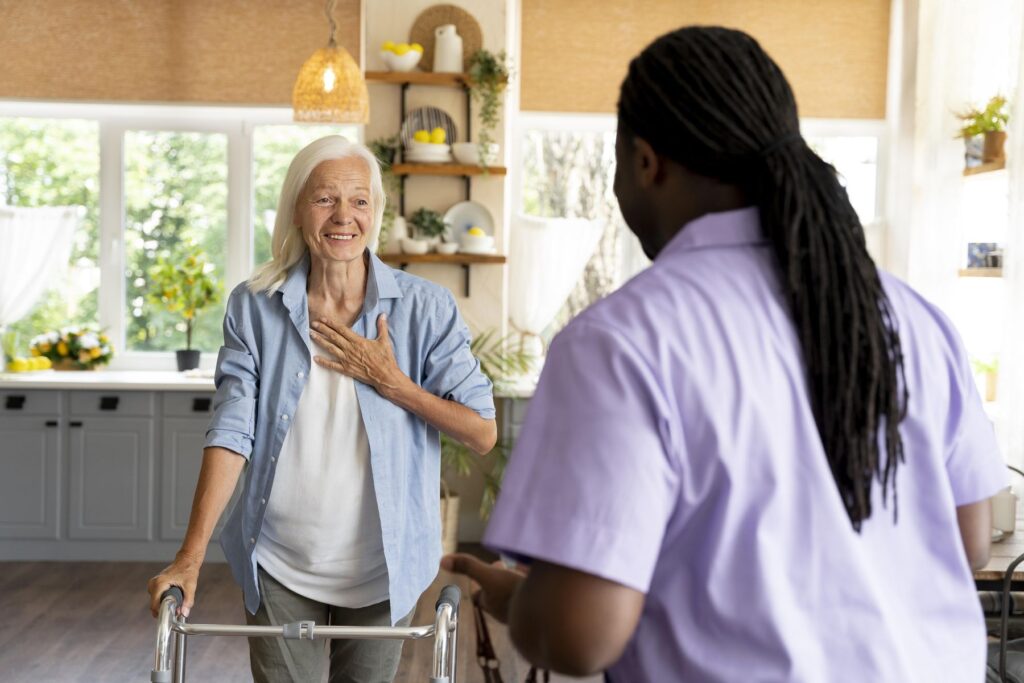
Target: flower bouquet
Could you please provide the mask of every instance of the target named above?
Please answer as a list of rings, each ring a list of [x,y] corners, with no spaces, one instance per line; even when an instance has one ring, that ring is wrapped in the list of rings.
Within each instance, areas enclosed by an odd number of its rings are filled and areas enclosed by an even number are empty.
[[[48,358],[57,370],[89,370],[109,363],[113,356],[113,348],[107,335],[87,326],[70,326],[57,331],[42,334],[31,340],[30,349],[32,356]]]

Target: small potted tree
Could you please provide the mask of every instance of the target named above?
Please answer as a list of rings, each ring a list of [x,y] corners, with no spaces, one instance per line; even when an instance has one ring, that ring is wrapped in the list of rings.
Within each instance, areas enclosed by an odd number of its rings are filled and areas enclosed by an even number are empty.
[[[966,164],[968,168],[984,163],[998,162],[1005,159],[1004,147],[1007,135],[1005,130],[1009,120],[1009,106],[1006,97],[997,94],[989,100],[984,109],[972,108],[957,114],[962,124],[959,135],[965,140],[966,150]]]
[[[200,351],[192,349],[192,333],[196,317],[200,313],[218,301],[220,285],[212,275],[213,268],[199,247],[188,243],[180,252],[161,254],[156,263],[149,271],[150,287],[148,297],[151,304],[164,306],[168,311],[181,314],[184,321],[186,340],[185,349],[176,351],[177,365],[179,372],[199,367]]]

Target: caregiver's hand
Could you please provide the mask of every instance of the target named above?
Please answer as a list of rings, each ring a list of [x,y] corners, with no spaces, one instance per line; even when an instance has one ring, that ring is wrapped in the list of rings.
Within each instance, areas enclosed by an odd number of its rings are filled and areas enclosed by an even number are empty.
[[[315,356],[313,360],[323,367],[329,368],[371,386],[386,398],[390,398],[411,381],[398,367],[391,344],[385,315],[381,314],[377,319],[378,336],[376,340],[366,339],[346,326],[333,324],[324,317],[311,322],[310,339],[326,352],[328,357]]]

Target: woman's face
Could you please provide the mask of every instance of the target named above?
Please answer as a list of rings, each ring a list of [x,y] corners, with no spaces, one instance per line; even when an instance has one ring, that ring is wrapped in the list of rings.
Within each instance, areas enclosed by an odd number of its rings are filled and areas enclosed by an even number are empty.
[[[357,156],[323,162],[315,167],[297,201],[294,218],[309,249],[312,258],[326,261],[349,262],[362,257],[373,229],[374,209],[372,205],[370,171],[366,161]]]

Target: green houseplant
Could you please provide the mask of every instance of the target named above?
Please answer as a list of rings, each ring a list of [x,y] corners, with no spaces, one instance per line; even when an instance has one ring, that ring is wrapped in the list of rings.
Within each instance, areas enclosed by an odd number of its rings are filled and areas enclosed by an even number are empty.
[[[397,213],[395,204],[391,197],[397,195],[399,188],[398,178],[392,170],[401,144],[398,134],[388,137],[378,138],[368,143],[368,147],[380,162],[383,188],[386,196],[386,200],[378,242],[377,253],[383,253],[387,246],[394,224]]]
[[[484,489],[479,511],[481,518],[488,517],[500,490],[501,481],[512,445],[505,440],[499,441],[489,455],[493,462],[488,466],[478,455],[462,444],[442,434],[441,439],[441,453],[442,463],[446,469],[460,477],[470,476],[476,470],[483,475]],[[498,389],[508,384],[514,377],[528,372],[534,359],[531,353],[519,349],[518,344],[514,344],[509,337],[497,338],[492,330],[475,337],[471,343],[471,350],[480,362],[482,371]]]
[[[984,137],[980,152],[981,163],[988,163],[1003,160],[1006,136],[1006,127],[1009,121],[1009,104],[1005,96],[997,95],[990,99],[983,109],[973,107],[957,114],[961,122],[961,127],[958,136],[963,138],[967,146],[968,166],[972,165],[971,161],[978,158],[977,141],[980,135]]]
[[[474,102],[478,105],[478,115],[480,123],[480,129],[477,135],[480,163],[486,169],[494,132],[499,118],[500,98],[509,78],[509,71],[504,50],[496,55],[485,49],[480,49],[472,55],[469,61],[468,71],[470,92]]]
[[[177,252],[166,251],[159,256],[156,263],[149,271],[149,290],[147,296],[151,305],[162,306],[172,313],[179,313],[184,320],[186,337],[186,349],[176,351],[179,372],[195,368],[199,366],[199,350],[192,350],[192,333],[197,315],[218,301],[220,292],[220,285],[212,275],[213,265],[209,263],[201,249],[193,244],[186,244]]]
[[[417,234],[424,238],[431,240],[439,238],[444,234],[448,227],[440,213],[430,209],[424,208],[420,208],[412,214],[409,220],[410,224],[415,228]]]

